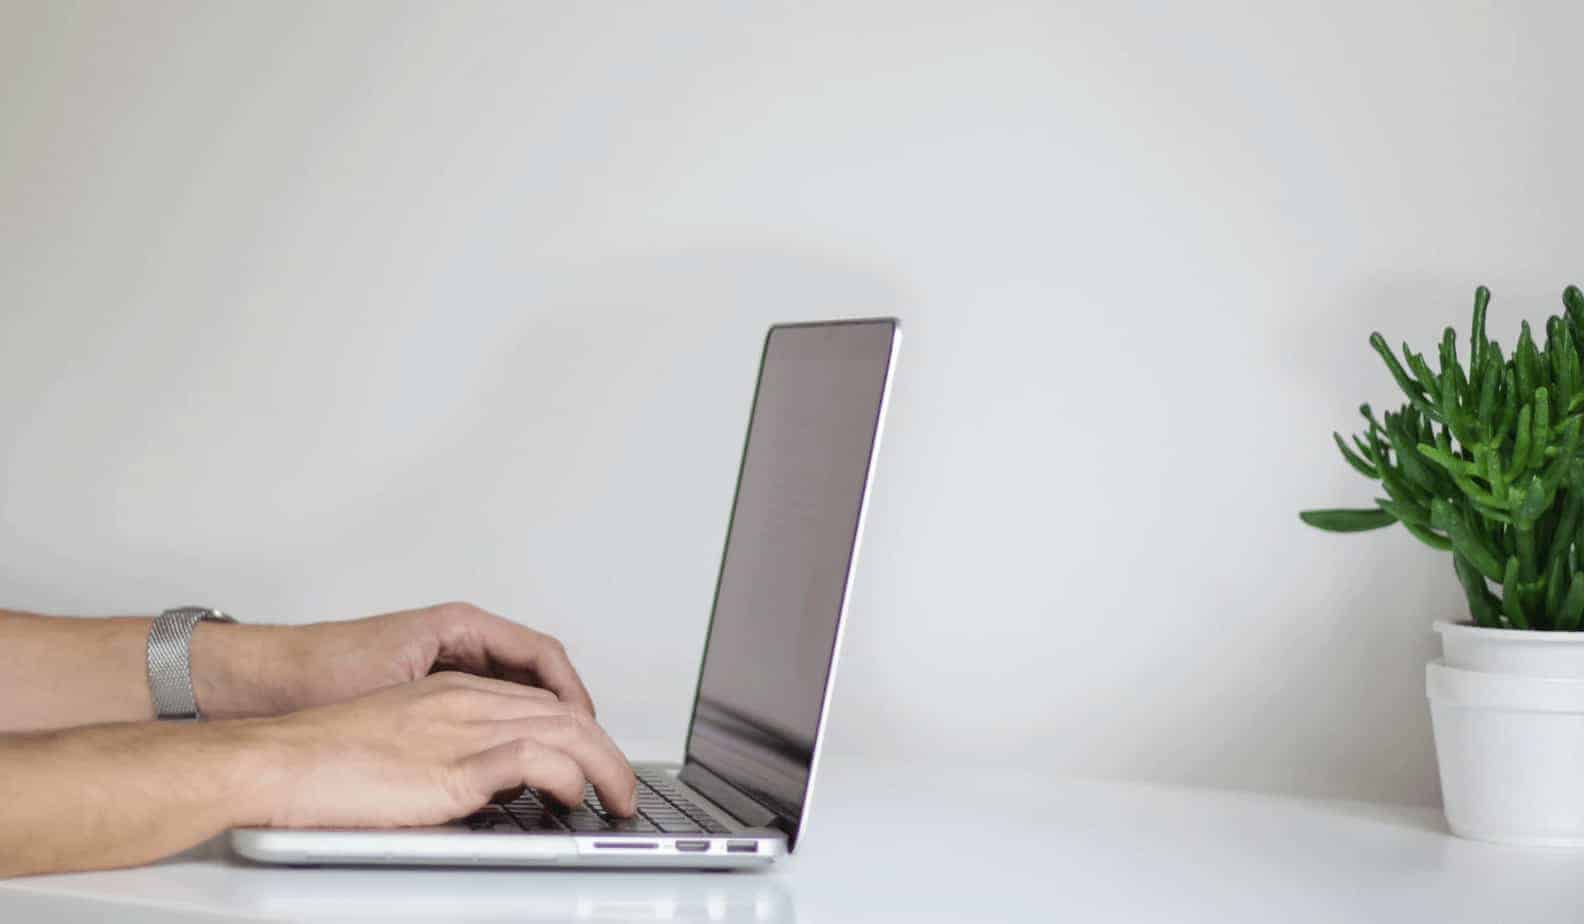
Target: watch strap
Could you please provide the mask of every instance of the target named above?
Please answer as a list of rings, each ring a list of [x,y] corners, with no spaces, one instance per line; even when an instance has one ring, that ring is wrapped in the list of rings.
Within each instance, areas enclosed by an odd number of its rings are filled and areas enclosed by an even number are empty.
[[[203,607],[188,606],[166,610],[152,622],[147,642],[147,669],[149,688],[157,717],[162,720],[194,720],[200,718],[191,676],[190,643],[195,626],[202,621],[235,623],[234,619],[217,610]]]

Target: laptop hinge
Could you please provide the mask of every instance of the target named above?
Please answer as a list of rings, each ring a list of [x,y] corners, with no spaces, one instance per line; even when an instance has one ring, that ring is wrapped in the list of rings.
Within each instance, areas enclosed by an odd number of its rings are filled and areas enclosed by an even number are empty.
[[[780,817],[776,813],[766,808],[724,780],[695,761],[687,760],[678,775],[679,779],[728,812],[747,827],[773,827]]]

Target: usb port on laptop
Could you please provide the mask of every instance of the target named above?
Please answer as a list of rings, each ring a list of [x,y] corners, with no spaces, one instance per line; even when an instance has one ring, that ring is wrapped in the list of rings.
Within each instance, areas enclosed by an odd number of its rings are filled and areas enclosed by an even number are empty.
[[[709,848],[709,842],[705,840],[679,840],[674,843],[677,850],[687,852],[706,852]]]
[[[758,846],[757,842],[751,841],[729,841],[726,849],[730,853],[758,853]]]

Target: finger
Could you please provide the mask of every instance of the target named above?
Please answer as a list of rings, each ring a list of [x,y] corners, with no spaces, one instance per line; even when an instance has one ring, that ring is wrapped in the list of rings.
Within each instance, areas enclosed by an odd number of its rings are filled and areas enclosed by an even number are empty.
[[[452,720],[461,723],[489,725],[534,719],[561,719],[574,709],[548,694],[542,699],[505,696],[488,692],[466,691],[467,701],[455,701],[444,708]]]
[[[585,784],[585,777],[578,763],[566,754],[531,740],[513,739],[475,754],[462,761],[458,770],[464,781],[463,785],[470,797],[478,797],[480,804],[493,793],[526,785],[545,792],[567,805],[575,805],[581,802]]]
[[[475,682],[481,678],[467,678],[434,686],[423,693],[419,706],[428,714],[441,718],[453,729],[462,730],[472,726],[489,725],[506,721],[541,717],[556,718],[565,717],[576,710],[547,691],[502,681]]]
[[[462,689],[483,693],[529,700],[549,704],[555,704],[561,702],[558,696],[546,689],[494,678],[480,676],[460,671],[445,671],[430,675],[429,683],[439,689]]]
[[[448,634],[442,632],[442,660],[449,658],[471,666],[497,664],[514,673],[526,674],[566,702],[587,710],[592,716],[595,711],[593,701],[561,643],[551,636],[517,624],[475,607],[466,606],[449,609],[455,628]]]
[[[630,817],[636,810],[636,779],[625,756],[604,731],[592,719],[580,714],[573,713],[554,718],[532,718],[500,723],[496,734],[504,739],[528,739],[553,747],[569,756],[577,763],[586,779],[592,783],[604,806],[613,813]]]

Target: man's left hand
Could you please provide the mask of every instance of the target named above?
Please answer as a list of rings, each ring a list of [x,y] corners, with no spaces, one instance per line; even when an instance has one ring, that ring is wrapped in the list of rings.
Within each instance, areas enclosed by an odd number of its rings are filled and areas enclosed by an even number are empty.
[[[293,626],[230,625],[205,622],[196,627],[191,647],[193,683],[198,704],[205,717],[221,718],[272,715],[348,700],[442,670],[454,670],[526,684],[548,690],[563,702],[594,715],[594,704],[559,640],[466,603],[448,603],[350,621]]]

